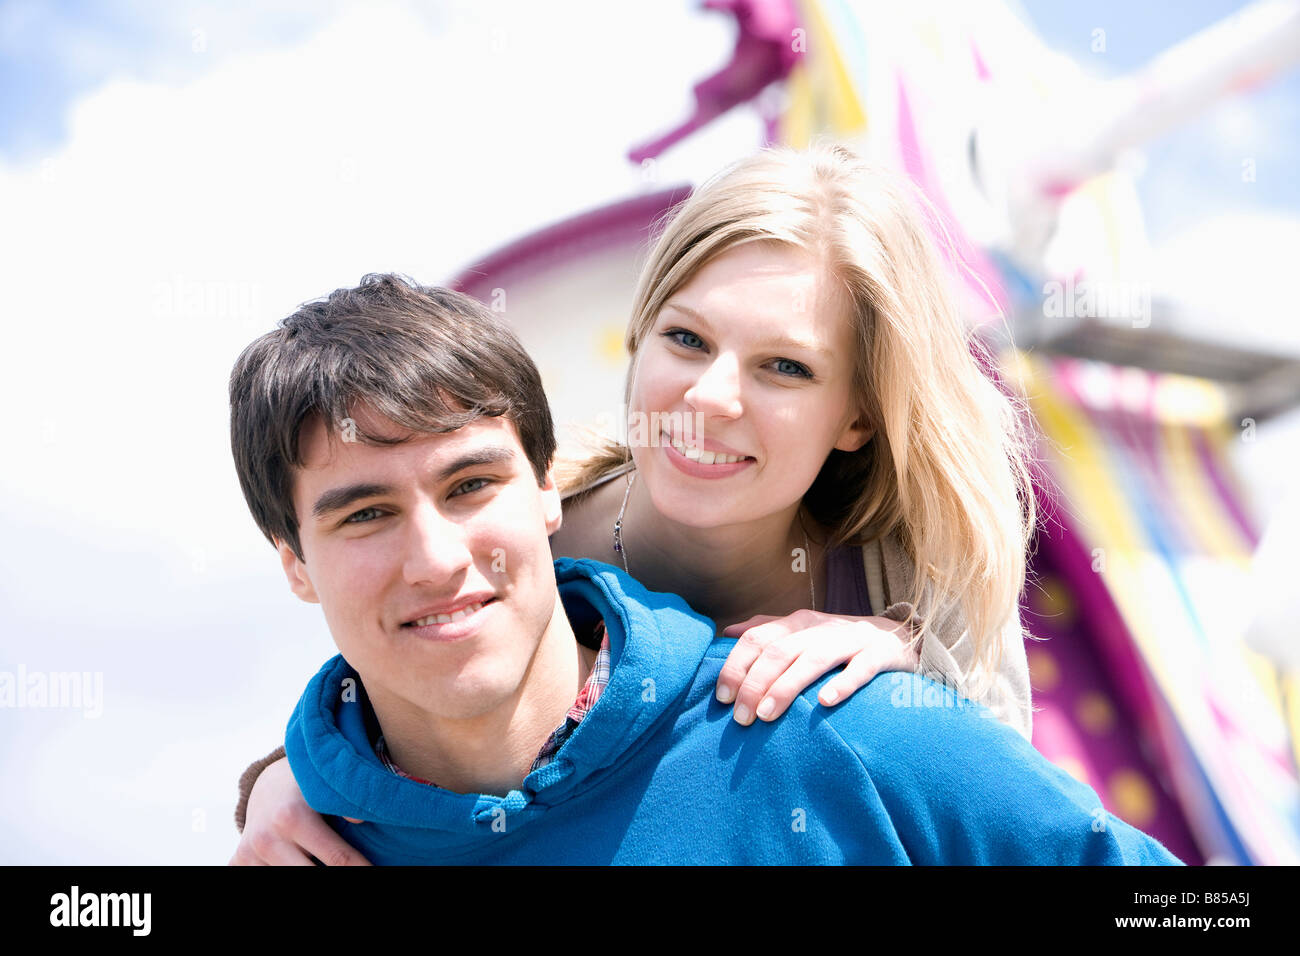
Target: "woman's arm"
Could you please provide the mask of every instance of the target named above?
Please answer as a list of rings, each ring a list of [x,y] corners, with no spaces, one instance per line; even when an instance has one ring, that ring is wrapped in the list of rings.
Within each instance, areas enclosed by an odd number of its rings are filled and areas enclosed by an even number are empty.
[[[959,695],[987,706],[993,715],[1031,741],[1032,733],[1031,689],[1019,613],[1011,615],[1002,635],[1002,655],[998,672],[982,678],[973,671],[974,651],[964,629],[950,647],[935,635],[953,634],[953,626],[942,628],[917,645],[911,639],[917,625],[907,626],[911,605],[900,601],[878,617],[856,617],[803,610],[784,617],[761,615],[727,628],[723,636],[740,637],[717,679],[717,699],[724,704],[734,701],[733,718],[742,725],[779,718],[802,691],[835,667],[845,667],[818,692],[819,702],[828,707],[845,700],[883,671],[912,671],[941,682]]]
[[[285,748],[282,744],[269,754],[249,765],[241,775],[238,786],[239,790],[239,796],[234,815],[237,830],[242,833],[245,827],[247,808],[251,792],[257,780],[265,769],[277,761],[286,758]]]
[[[282,747],[246,769],[240,780],[240,800],[236,810],[236,822],[243,835],[229,865],[313,865],[318,862],[328,865],[370,865],[367,859],[339,836],[305,801],[289,767]],[[354,824],[362,821],[350,819]]]
[[[718,678],[718,699],[724,703],[737,702],[733,715],[742,724],[777,718],[808,685],[842,664],[845,669],[822,688],[818,700],[827,707],[847,698],[884,670],[914,671],[943,683],[962,696],[986,705],[996,717],[1030,740],[1032,733],[1031,689],[1023,633],[1017,608],[1009,617],[1001,635],[1002,653],[995,673],[985,675],[974,670],[975,649],[959,612],[930,623],[926,637],[917,648],[910,632],[897,623],[914,618],[912,605],[905,602],[890,603],[891,597],[909,593],[910,561],[895,538],[890,535],[863,547],[863,571],[872,607],[888,607],[879,617],[858,618],[801,611],[783,618],[759,616],[726,629],[725,636],[741,636]],[[892,628],[894,639],[885,638]]]

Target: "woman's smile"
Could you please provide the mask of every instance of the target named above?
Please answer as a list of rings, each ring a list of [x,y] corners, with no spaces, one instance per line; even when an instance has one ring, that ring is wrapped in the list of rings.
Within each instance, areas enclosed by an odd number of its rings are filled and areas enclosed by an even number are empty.
[[[678,444],[666,443],[661,446],[668,460],[681,472],[692,477],[708,479],[725,478],[736,474],[757,463],[753,457],[740,457],[696,449],[686,448]]]

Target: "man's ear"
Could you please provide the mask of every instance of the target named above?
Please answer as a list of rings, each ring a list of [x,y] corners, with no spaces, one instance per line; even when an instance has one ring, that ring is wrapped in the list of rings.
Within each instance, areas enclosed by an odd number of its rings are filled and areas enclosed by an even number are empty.
[[[276,538],[275,545],[279,553],[284,571],[288,580],[291,591],[302,600],[309,603],[320,603],[308,574],[304,561],[299,558],[290,545]]]
[[[540,486],[542,497],[548,537],[558,531],[562,523],[562,503],[555,477],[554,468],[552,467],[547,470],[544,483]]]
[[[863,417],[858,417],[842,431],[833,448],[847,452],[855,452],[864,446],[874,434],[874,429],[869,426]]]

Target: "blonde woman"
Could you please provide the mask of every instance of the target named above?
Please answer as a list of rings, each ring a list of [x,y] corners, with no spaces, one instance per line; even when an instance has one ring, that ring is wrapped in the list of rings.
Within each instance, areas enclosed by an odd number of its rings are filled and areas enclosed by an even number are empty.
[[[984,373],[945,286],[943,273],[910,189],[838,146],[803,151],[769,150],[735,164],[698,190],[676,210],[656,241],[638,286],[627,336],[629,439],[561,469],[567,494],[562,527],[551,540],[554,555],[597,559],[623,567],[652,590],[676,592],[739,640],[720,675],[716,694],[740,724],[777,719],[803,689],[843,665],[819,690],[818,701],[832,707],[884,670],[919,671],[950,684],[1029,738],[1031,723],[1029,683],[1018,606],[1035,515],[1023,415]],[[246,771],[240,793],[253,792],[234,863],[366,862],[306,806],[279,751]]]

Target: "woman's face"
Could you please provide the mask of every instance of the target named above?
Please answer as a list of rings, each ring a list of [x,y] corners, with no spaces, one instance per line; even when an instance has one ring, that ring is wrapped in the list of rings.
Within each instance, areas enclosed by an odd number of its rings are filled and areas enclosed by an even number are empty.
[[[807,252],[775,243],[747,243],[715,257],[666,302],[638,349],[629,410],[629,441],[638,471],[658,511],[672,520],[694,527],[709,528],[753,521],[791,508],[804,497],[832,449],[857,451],[872,434],[860,421],[852,388],[856,352],[846,300]]]

